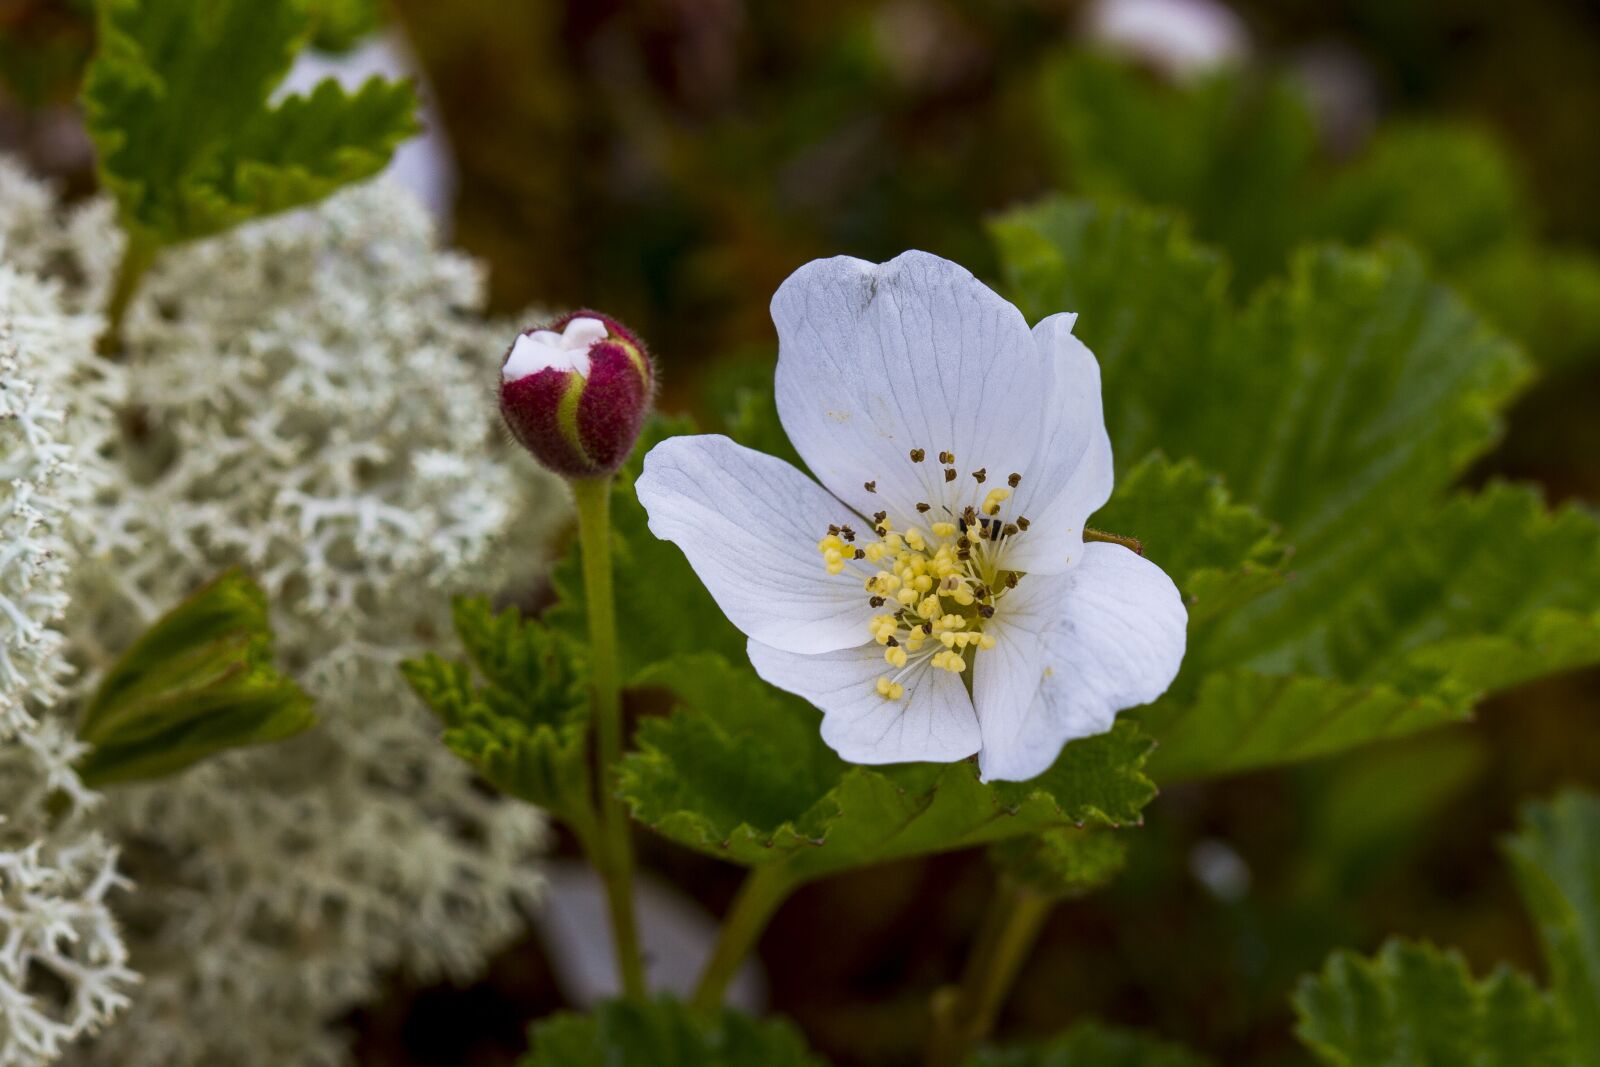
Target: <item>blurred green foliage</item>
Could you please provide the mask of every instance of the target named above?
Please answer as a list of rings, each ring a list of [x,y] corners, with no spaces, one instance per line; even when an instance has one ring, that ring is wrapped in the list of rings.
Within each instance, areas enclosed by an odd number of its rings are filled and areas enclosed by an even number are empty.
[[[1522,829],[1505,843],[1516,869],[1525,904],[1540,927],[1553,993],[1542,992],[1529,980],[1503,965],[1485,980],[1474,980],[1460,954],[1393,940],[1370,960],[1351,952],[1334,953],[1321,973],[1304,979],[1295,997],[1300,1037],[1327,1063],[1341,1067],[1427,1067],[1434,1064],[1472,1064],[1484,1067],[1590,1067],[1600,1056],[1600,1044],[1594,1040],[1600,1011],[1600,835],[1600,795],[1573,791],[1524,808]]]
[[[85,782],[94,787],[160,778],[175,774],[210,756],[236,748],[285,740],[314,726],[311,697],[273,664],[274,643],[264,591],[251,579],[237,570],[225,572],[156,621],[108,670],[83,712],[77,736],[90,747],[78,767]]]
[[[1132,67],[1088,54],[1074,54],[1048,63],[1042,77],[1041,131],[1053,150],[1059,184],[1090,195],[1123,197],[1175,210],[1192,223],[1198,236],[1225,249],[1236,269],[1232,284],[1245,293],[1284,270],[1295,248],[1311,241],[1335,241],[1358,247],[1389,236],[1405,239],[1546,365],[1559,368],[1600,353],[1600,257],[1575,248],[1553,249],[1539,242],[1533,202],[1505,150],[1483,128],[1452,122],[1402,122],[1384,126],[1356,159],[1339,166],[1323,156],[1305,93],[1294,81],[1247,72],[1221,72],[1184,89],[1162,84]]]
[[[521,1067],[762,1067],[824,1067],[823,1062],[808,1052],[801,1036],[789,1025],[780,1021],[757,1022],[730,1010],[710,1018],[701,1018],[676,1001],[665,998],[640,1005],[621,1001],[604,1003],[593,1015],[560,1015],[538,1022],[531,1031],[532,1052],[521,1061]]]
[[[1369,961],[1349,952],[1335,954],[1321,974],[1304,982],[1295,1000],[1301,1015],[1300,1035],[1326,1063],[1343,1067],[1426,1067],[1437,1064],[1470,1064],[1476,1067],[1562,1067],[1576,1063],[1563,1021],[1548,999],[1526,979],[1502,968],[1485,980],[1475,982],[1460,955],[1396,940]]]
[[[1522,828],[1505,845],[1514,864],[1523,898],[1538,929],[1556,997],[1573,1027],[1577,1063],[1589,1067],[1600,1064],[1600,795],[1570,791],[1547,803],[1530,805],[1524,810]]]

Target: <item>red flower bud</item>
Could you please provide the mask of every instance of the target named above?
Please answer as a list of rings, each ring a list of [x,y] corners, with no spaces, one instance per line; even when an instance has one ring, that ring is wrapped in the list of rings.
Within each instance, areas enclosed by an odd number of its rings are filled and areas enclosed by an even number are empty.
[[[584,309],[557,320],[548,327],[526,330],[515,339],[503,362],[499,404],[511,433],[546,467],[569,478],[593,478],[613,474],[628,457],[651,407],[654,385],[653,366],[641,342],[615,319]]]

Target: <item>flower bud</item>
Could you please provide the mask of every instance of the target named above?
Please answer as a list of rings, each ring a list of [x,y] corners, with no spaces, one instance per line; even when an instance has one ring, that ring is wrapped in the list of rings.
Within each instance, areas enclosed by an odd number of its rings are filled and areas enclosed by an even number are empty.
[[[584,309],[567,315],[546,328],[526,330],[516,338],[503,361],[499,404],[511,433],[546,467],[569,478],[594,478],[613,474],[628,457],[651,407],[654,384],[653,366],[641,342],[615,319]]]

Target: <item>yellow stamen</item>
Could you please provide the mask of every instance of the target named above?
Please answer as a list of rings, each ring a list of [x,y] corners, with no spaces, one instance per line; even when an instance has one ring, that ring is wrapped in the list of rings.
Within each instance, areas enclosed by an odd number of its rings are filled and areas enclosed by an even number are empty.
[[[967,670],[976,651],[994,649],[996,636],[983,632],[998,603],[1017,582],[1018,574],[1004,570],[1005,549],[1028,530],[1022,518],[993,521],[1021,479],[1012,474],[1003,485],[989,489],[979,504],[920,503],[901,530],[885,510],[870,516],[869,535],[858,544],[851,526],[832,526],[816,545],[827,573],[840,575],[852,561],[863,560],[874,568],[870,577],[856,576],[874,606],[883,609],[869,622],[869,636],[883,648],[884,663],[901,674],[924,665],[959,675]],[[875,692],[887,701],[901,699],[905,690],[892,674],[875,679]],[[956,458],[948,450],[938,455],[942,467],[951,468]],[[947,518],[928,522],[936,506]],[[980,485],[987,475],[981,468],[972,475]],[[945,482],[951,482],[953,471],[945,471]],[[909,453],[915,462],[921,449]]]
[[[1006,487],[997,487],[988,493],[981,507],[981,511],[988,516],[995,516],[999,511],[1002,503],[1011,496],[1011,490]]]

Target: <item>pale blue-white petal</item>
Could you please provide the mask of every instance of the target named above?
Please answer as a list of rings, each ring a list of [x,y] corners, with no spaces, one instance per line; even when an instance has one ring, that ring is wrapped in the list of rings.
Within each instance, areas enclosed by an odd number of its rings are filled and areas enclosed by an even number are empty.
[[[977,703],[982,733],[980,768],[984,780],[1027,780],[1049,769],[1067,741],[1109,730],[1118,711],[1155,701],[1175,679],[1185,650],[1187,614],[1179,591],[1161,568],[1121,546],[1096,542],[1085,545],[1081,562],[1062,575],[1025,577],[1017,592],[1032,584],[1052,610],[1036,612],[1032,618],[1048,620],[1038,632],[1042,663],[1036,693],[1028,704],[996,700]],[[1018,693],[1026,687],[1025,678],[1012,683]]]
[[[852,561],[840,575],[828,575],[816,545],[831,524],[861,523],[851,511],[800,471],[780,459],[743,447],[721,435],[669,437],[647,454],[635,491],[649,515],[649,529],[658,537],[676,543],[727,617],[746,635],[790,652],[823,652],[861,644],[874,613],[862,584],[873,569]],[[620,591],[623,597],[653,595],[649,588]]]
[[[765,681],[808,700],[825,714],[820,730],[824,741],[846,760],[866,765],[916,761],[951,762],[966,758],[978,750],[981,736],[971,700],[960,676],[928,665],[926,659],[901,673],[885,663],[882,647],[875,643],[816,655],[797,655],[751,640],[747,648],[754,668]],[[891,701],[877,694],[875,680],[884,675],[898,675],[904,691],[900,698]]]
[[[1112,455],[1102,409],[1100,371],[1094,355],[1071,333],[1076,315],[1060,314],[1043,319],[1033,330],[1036,346],[1049,360],[1051,371],[1050,404],[1037,450],[1011,500],[1006,502],[1005,517],[1027,517],[1030,526],[1007,549],[1004,560],[1008,569],[1041,574],[1059,573],[1074,565],[1082,555],[1084,523],[1109,499],[1113,484]]]
[[[912,251],[881,265],[843,256],[811,262],[790,275],[772,299],[772,314],[781,340],[775,392],[783,426],[811,471],[836,495],[865,514],[885,509],[900,528],[916,516],[915,503],[927,502],[941,515],[981,502],[985,493],[1033,458],[1048,399],[1049,371],[1020,312],[958,265],[927,253]],[[955,480],[947,483],[937,457],[942,450],[954,453]],[[988,483],[979,486],[970,472],[985,467]],[[926,452],[922,463],[910,461],[912,448]]]

